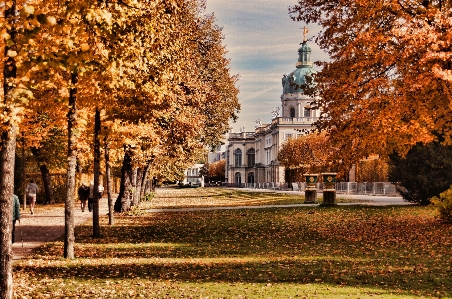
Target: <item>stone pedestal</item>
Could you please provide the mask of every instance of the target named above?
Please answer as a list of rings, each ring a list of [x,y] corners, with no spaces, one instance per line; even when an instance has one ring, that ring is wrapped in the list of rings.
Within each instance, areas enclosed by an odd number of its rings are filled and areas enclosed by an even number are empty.
[[[336,191],[335,186],[337,173],[322,173],[323,181],[324,185],[323,196],[323,201],[321,205],[322,206],[333,206],[337,205],[336,198]]]
[[[305,199],[304,203],[309,204],[316,203],[317,201],[317,191],[316,186],[318,175],[319,174],[304,174],[306,180]]]
[[[317,190],[305,190],[305,201],[302,203],[306,204],[310,204],[317,203]]]
[[[337,205],[336,198],[336,190],[332,190],[334,191],[323,191],[323,201],[321,205],[322,206],[335,206]]]

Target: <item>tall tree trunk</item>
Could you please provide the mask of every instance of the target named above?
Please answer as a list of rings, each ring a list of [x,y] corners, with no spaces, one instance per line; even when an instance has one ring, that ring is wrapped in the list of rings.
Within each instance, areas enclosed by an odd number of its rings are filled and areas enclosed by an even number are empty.
[[[55,203],[55,200],[53,194],[52,185],[51,180],[50,173],[45,163],[40,165],[40,169],[42,176],[45,193],[45,203],[47,204],[51,204]]]
[[[9,299],[13,298],[12,255],[12,203],[14,188],[14,176],[16,137],[16,126],[11,121],[5,124],[1,134],[0,167],[0,299]],[[15,87],[15,80],[17,71],[15,59],[7,55],[9,50],[15,50],[14,42],[12,46],[5,45],[4,57],[8,57],[4,63],[3,76],[4,80],[3,90],[4,94],[3,98],[5,107],[1,113],[9,113],[8,108],[11,104],[12,92]],[[10,35],[11,41],[15,41],[16,37],[15,22],[15,17],[17,12],[16,1],[12,0],[10,8],[6,2],[4,15],[6,22],[11,26],[6,32]]]
[[[132,188],[132,160],[130,146],[128,145],[124,145],[124,151],[125,151],[123,163],[121,170],[120,192],[117,199],[115,203],[114,210],[117,212],[124,212],[130,210],[131,202],[130,203],[131,196],[130,196]]]
[[[26,156],[25,147],[25,139],[22,132],[22,163],[23,167],[22,172],[22,181],[23,199],[23,210],[26,210],[26,185],[27,187],[26,178],[26,159],[25,154]]]
[[[142,187],[143,169],[141,168],[137,168],[137,173],[136,186],[134,196],[134,205],[139,205],[141,201],[141,191]]]
[[[106,187],[108,200],[109,216],[109,225],[114,225],[114,203],[112,197],[111,175],[110,159],[109,152],[108,140],[108,136],[106,135],[104,139],[105,145],[104,151],[105,155],[106,177]]]
[[[136,195],[136,191],[137,191],[136,187],[137,183],[137,168],[133,168],[132,173],[132,191],[130,195],[131,195],[131,204],[132,206],[137,205],[136,200],[135,202]]]
[[[31,151],[32,153],[36,158],[38,162],[42,177],[45,193],[45,203],[55,203],[55,199],[53,193],[52,185],[50,175],[50,173],[40,153],[39,149],[35,148],[36,147],[31,147]]]
[[[99,137],[101,129],[101,123],[100,112],[97,107],[95,113],[94,138],[94,174],[93,207],[93,237],[98,238],[102,237],[100,229],[99,214],[99,191],[98,193],[99,188],[100,164],[100,142]]]
[[[152,164],[153,158],[149,159],[144,169],[143,168],[143,172],[141,184],[140,198],[144,198],[142,197],[145,196],[147,192],[146,186],[148,185],[147,183],[149,175],[149,171]]]
[[[1,137],[0,168],[0,240],[1,244],[0,253],[0,298],[12,298],[12,256],[12,211],[12,201],[14,189],[14,170],[16,138],[16,129],[12,124],[8,131],[3,133]]]
[[[76,161],[77,149],[77,140],[78,136],[75,129],[77,120],[76,95],[77,91],[78,73],[76,70],[71,73],[71,85],[69,99],[69,110],[67,115],[68,123],[68,158],[67,181],[67,192],[65,204],[65,228],[64,251],[64,257],[71,259],[75,258],[74,251],[75,236],[74,233],[74,210],[75,184],[77,160]]]

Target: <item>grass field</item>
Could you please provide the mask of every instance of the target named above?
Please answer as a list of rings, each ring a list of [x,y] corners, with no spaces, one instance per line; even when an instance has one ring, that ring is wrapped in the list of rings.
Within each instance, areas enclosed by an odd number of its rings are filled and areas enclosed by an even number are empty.
[[[189,212],[157,213],[138,216],[116,216],[116,226],[107,226],[107,218],[103,218],[102,239],[91,239],[92,228],[88,225],[76,228],[76,260],[62,260],[63,242],[48,243],[27,260],[21,261],[14,266],[15,292],[17,298],[452,298],[452,227],[438,222],[432,207],[403,206],[393,207],[339,206],[332,208],[307,207]],[[204,202],[216,201],[219,197],[215,190],[183,189],[158,193],[155,202],[180,202],[184,206],[197,206],[198,198],[204,198]],[[259,196],[241,193],[235,198],[223,198],[219,201],[242,202],[259,201]],[[263,195],[263,201],[272,201]]]

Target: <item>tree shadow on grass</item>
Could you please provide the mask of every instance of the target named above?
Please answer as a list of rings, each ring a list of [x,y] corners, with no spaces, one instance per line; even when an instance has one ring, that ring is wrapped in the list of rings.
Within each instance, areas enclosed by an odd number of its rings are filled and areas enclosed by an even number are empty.
[[[452,296],[451,289],[452,284],[450,258],[447,244],[451,244],[451,228],[439,225],[429,216],[418,216],[419,208],[355,208],[349,207],[338,209],[285,209],[258,211],[243,210],[237,211],[171,213],[136,217],[117,217],[118,226],[102,226],[103,239],[91,239],[92,230],[91,226],[79,226],[76,230],[76,261],[59,261],[62,254],[62,242],[47,245],[38,251],[34,259],[46,261],[29,266],[24,262],[17,266],[18,271],[31,272],[38,277],[73,279],[85,283],[91,280],[143,278],[151,280],[168,280],[197,283],[210,282],[281,283],[339,285],[428,296],[439,293],[444,296]]]
[[[61,278],[89,284],[93,281],[106,279],[123,280],[133,279],[139,277],[149,280],[167,280],[197,283],[209,282],[228,283],[283,283],[337,285],[368,288],[410,294],[431,295],[439,291],[445,296],[451,296],[450,286],[452,282],[446,273],[442,273],[440,278],[437,271],[428,269],[410,270],[402,268],[387,270],[379,270],[374,261],[335,260],[318,258],[314,260],[306,259],[283,259],[275,260],[264,257],[260,260],[249,262],[243,262],[232,259],[221,259],[214,261],[199,259],[191,261],[187,259],[183,260],[173,259],[158,260],[154,259],[137,259],[133,256],[134,262],[120,261],[116,263],[110,260],[108,265],[102,264],[100,260],[92,259],[78,261],[76,265],[34,266],[23,265],[16,267],[17,271],[34,273],[36,277],[45,277],[51,280]]]

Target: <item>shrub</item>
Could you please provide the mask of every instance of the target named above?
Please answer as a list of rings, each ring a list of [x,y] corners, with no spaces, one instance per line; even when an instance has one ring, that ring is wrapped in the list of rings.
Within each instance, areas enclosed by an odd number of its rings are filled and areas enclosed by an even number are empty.
[[[140,216],[145,214],[145,210],[144,212],[139,206],[131,206],[131,207],[127,214],[129,215],[127,216]]]
[[[150,201],[154,198],[155,194],[154,192],[149,192],[147,193],[143,196],[142,201],[146,201],[146,202]]]
[[[390,162],[389,179],[399,186],[398,190],[405,200],[426,205],[430,203],[430,198],[439,196],[440,193],[448,189],[452,182],[452,146],[444,146],[437,142],[433,142],[426,145],[420,144],[415,145],[408,153],[404,159],[396,154],[390,155]]]
[[[448,223],[452,223],[452,184],[449,189],[441,193],[439,197],[440,198],[436,197],[431,198],[431,202],[435,205],[439,213],[439,218],[443,221]]]

